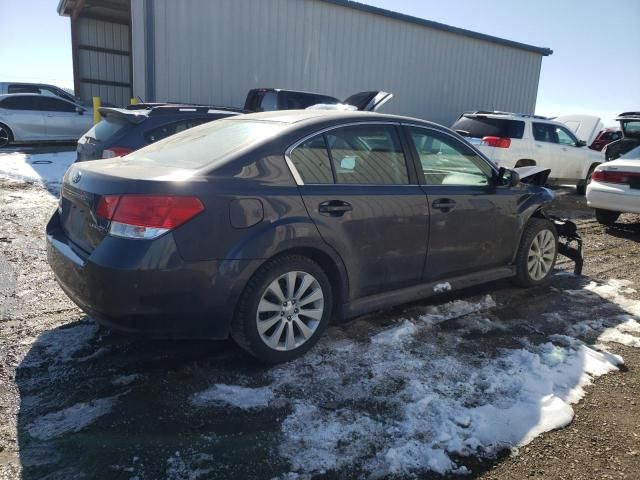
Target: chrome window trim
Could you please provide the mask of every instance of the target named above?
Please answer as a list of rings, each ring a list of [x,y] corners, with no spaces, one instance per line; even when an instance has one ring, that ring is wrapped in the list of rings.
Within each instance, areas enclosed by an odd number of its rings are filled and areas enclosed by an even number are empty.
[[[367,184],[327,183],[311,183],[305,184],[291,159],[291,154],[293,150],[306,141],[312,138],[338,128],[365,125],[386,125],[401,126],[402,122],[384,121],[362,121],[345,123],[329,127],[316,131],[312,134],[306,136],[289,146],[285,152],[285,161],[291,172],[297,185],[299,186],[306,185],[314,185],[327,187],[332,186],[346,186],[369,187],[399,187],[420,186],[417,184]],[[405,165],[407,169],[407,178],[409,178],[409,166],[407,162],[412,160],[408,159],[406,153],[403,149],[403,155],[405,158]]]
[[[481,152],[473,146],[470,142],[462,141],[454,135],[444,130],[437,129],[429,126],[421,125],[413,123],[402,123],[402,126],[420,128],[439,133],[443,134],[451,138],[460,143],[462,143],[471,148],[471,150],[477,154],[490,168],[497,176],[498,170],[494,164]],[[425,184],[425,186],[430,186],[428,185]]]

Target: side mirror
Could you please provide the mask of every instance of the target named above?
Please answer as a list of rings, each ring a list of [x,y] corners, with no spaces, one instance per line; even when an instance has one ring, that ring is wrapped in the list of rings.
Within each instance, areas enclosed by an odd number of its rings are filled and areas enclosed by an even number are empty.
[[[582,140],[578,140],[577,144],[576,142],[576,147],[583,147],[587,145],[586,141]]]
[[[503,167],[500,167],[498,172],[497,183],[498,185],[505,186],[513,187],[519,184],[521,179],[519,174],[516,171],[507,169]]]
[[[83,115],[85,111],[82,107],[77,106],[75,109],[75,110],[79,115]]]

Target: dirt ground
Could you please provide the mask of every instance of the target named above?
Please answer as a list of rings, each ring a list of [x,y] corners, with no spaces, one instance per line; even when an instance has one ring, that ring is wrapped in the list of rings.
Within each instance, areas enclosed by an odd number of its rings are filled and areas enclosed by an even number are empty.
[[[62,293],[49,270],[44,249],[44,227],[57,202],[39,186],[0,180],[0,479],[140,478],[272,478],[286,475],[290,468],[277,453],[278,431],[289,406],[276,403],[267,413],[213,409],[204,411],[185,407],[191,392],[202,390],[213,383],[231,383],[240,376],[253,385],[261,385],[270,372],[246,357],[232,342],[149,342],[99,331]],[[471,472],[458,478],[504,479],[537,478],[553,479],[640,478],[640,349],[617,345],[612,348],[626,359],[620,370],[594,379],[584,399],[574,406],[575,418],[567,427],[540,435],[525,447],[480,461],[472,457],[459,459]],[[498,306],[487,315],[507,326],[501,331],[470,335],[458,335],[459,319],[435,328],[431,347],[452,349],[462,355],[480,351],[483,357],[491,357],[500,348],[510,346],[516,335],[534,343],[566,328],[568,319],[550,320],[549,312],[565,312],[567,318],[588,318],[589,312],[615,308],[599,298],[577,301],[571,293],[591,279],[626,279],[640,292],[640,216],[624,215],[615,227],[606,229],[596,223],[584,200],[569,190],[559,189],[554,209],[557,213],[576,219],[585,243],[585,279],[556,275],[550,286],[523,292],[504,281],[444,296],[436,302],[493,295]],[[331,328],[328,335],[333,345],[344,339],[361,339],[396,322],[398,317],[425,308],[422,302]],[[64,412],[81,417],[89,406],[94,413],[104,402],[118,399],[118,408],[87,424],[65,425]],[[316,478],[360,478],[357,470],[327,471]],[[338,395],[322,403],[327,410],[334,410]],[[310,395],[319,395],[316,384],[304,384]],[[424,471],[413,478],[443,478]],[[304,362],[298,368],[301,375],[314,366]],[[560,261],[559,269],[572,268],[568,261]],[[42,424],[43,417],[55,420],[49,426]],[[640,299],[638,292],[629,295]]]

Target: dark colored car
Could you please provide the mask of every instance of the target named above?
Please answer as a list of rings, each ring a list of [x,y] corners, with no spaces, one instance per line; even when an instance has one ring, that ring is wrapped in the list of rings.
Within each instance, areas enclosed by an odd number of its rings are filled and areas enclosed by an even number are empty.
[[[497,168],[463,138],[447,128],[411,118],[360,112],[334,112],[306,110],[248,114],[216,121],[185,131],[121,158],[72,165],[64,177],[60,204],[47,226],[47,259],[61,287],[73,301],[100,323],[121,331],[167,337],[233,338],[251,354],[268,362],[286,361],[311,349],[331,319],[344,319],[378,309],[509,276],[524,287],[543,283],[552,271],[559,249],[557,228],[544,211],[554,194],[542,186],[549,172],[536,167],[527,168],[539,182],[520,183],[518,173]]]
[[[309,92],[270,88],[258,88],[249,91],[245,101],[244,110],[252,112],[304,109],[320,104],[329,105],[350,105],[361,111],[375,111],[394,96],[392,94],[381,91],[366,91],[355,94],[342,101],[336,98],[327,95]]]
[[[102,120],[96,124],[79,139],[77,145],[77,161],[83,161],[122,156],[150,144],[174,134],[201,124],[240,113],[243,111],[221,107],[171,104],[138,104],[123,108],[99,108]]]
[[[606,128],[600,131],[592,143],[589,147],[590,148],[597,151],[602,151],[604,147],[610,143],[619,139],[623,136],[620,128]]]
[[[640,112],[624,112],[615,119],[620,122],[622,134],[622,138],[606,145],[603,151],[606,161],[614,160],[629,152],[634,148],[640,145]]]

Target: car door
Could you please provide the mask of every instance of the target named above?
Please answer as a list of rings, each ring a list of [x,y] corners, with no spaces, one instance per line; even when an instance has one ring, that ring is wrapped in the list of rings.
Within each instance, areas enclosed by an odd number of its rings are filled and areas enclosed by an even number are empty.
[[[577,139],[567,128],[548,123],[532,122],[532,127],[536,152],[541,152],[539,158],[538,165],[551,169],[550,177],[556,181],[568,181],[573,182],[584,179],[585,175],[585,165],[588,161],[584,153],[578,145]]]
[[[4,98],[0,103],[0,115],[2,123],[6,123],[11,130],[16,141],[34,141],[46,139],[46,132],[43,112],[39,111],[36,102],[38,95],[26,95],[14,94]]]
[[[54,140],[76,140],[82,136],[92,125],[92,116],[86,112],[84,108],[61,99],[40,95],[37,99],[37,103],[44,116],[47,138]]]
[[[518,214],[518,198],[522,196],[522,190],[497,185],[496,171],[489,163],[467,144],[452,135],[439,130],[417,126],[406,126],[422,178],[424,191],[430,206],[429,244],[424,271],[424,281],[434,281],[503,266],[511,263],[518,241],[519,221]]]
[[[336,127],[308,138],[289,150],[287,158],[295,174],[304,203],[323,240],[341,256],[348,270],[351,300],[420,282],[426,252],[428,232],[428,208],[426,197],[417,182],[416,174],[402,146],[397,125],[387,123],[363,123],[353,125]]]

